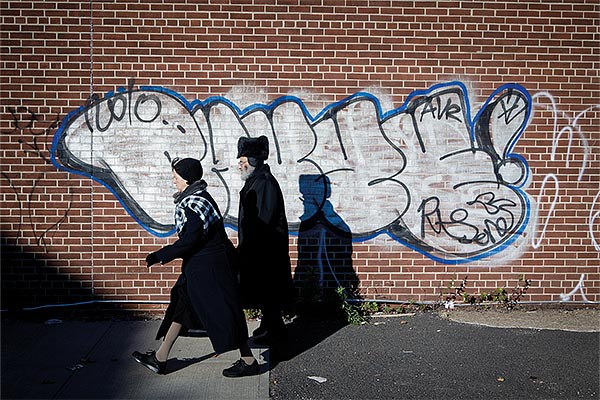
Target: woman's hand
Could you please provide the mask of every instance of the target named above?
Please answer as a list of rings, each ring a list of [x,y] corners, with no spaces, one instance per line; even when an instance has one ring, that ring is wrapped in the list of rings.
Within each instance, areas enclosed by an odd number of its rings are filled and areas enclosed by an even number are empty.
[[[157,253],[150,253],[146,258],[147,267],[149,267],[160,262],[156,254]]]

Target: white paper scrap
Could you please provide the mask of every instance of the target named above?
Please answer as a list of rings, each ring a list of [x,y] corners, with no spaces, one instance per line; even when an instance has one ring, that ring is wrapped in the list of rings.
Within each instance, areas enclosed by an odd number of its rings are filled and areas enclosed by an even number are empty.
[[[315,376],[308,376],[308,378],[314,380],[319,383],[323,383],[327,381],[327,379],[323,377]]]

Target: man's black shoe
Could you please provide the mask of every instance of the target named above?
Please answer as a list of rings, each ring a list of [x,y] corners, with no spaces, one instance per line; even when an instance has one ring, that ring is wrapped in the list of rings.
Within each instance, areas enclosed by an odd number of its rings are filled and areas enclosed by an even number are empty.
[[[132,354],[135,360],[145,366],[145,367],[158,374],[165,374],[166,366],[166,362],[161,362],[157,360],[155,351],[151,351],[143,354],[135,350]]]
[[[258,374],[259,369],[258,364],[256,360],[250,365],[246,364],[242,359],[237,360],[230,368],[224,369],[222,373],[226,377],[241,377],[254,375]]]

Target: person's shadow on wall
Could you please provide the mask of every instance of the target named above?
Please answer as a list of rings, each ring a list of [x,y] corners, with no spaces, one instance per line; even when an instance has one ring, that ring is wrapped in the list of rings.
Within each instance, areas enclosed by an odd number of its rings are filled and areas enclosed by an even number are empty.
[[[335,211],[328,199],[331,194],[331,185],[327,175],[300,175],[299,186],[304,208],[303,214],[300,218],[297,243],[298,259],[294,274],[294,287],[296,291],[296,300],[293,312],[294,316],[292,322],[287,324],[288,338],[285,350],[278,352],[274,348],[270,353],[271,369],[279,361],[293,358],[316,345],[339,330],[347,324],[347,320],[341,308],[341,299],[338,290],[344,290],[346,298],[358,298],[358,290],[359,280],[352,266],[352,235],[349,227]]]
[[[349,227],[335,210],[329,199],[331,192],[331,186],[329,178],[325,175],[300,175],[299,182],[304,208],[298,235],[298,260],[294,276],[294,285],[298,291],[299,303],[329,300],[339,287],[343,287],[349,297],[356,297],[359,280],[352,266],[352,235]]]

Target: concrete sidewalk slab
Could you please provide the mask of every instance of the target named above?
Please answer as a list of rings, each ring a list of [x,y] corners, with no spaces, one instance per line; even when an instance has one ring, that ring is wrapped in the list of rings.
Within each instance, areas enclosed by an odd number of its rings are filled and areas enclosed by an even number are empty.
[[[234,351],[215,357],[209,339],[205,337],[183,337],[178,339],[170,355],[166,375],[158,375],[148,370],[134,360],[130,353],[136,350],[144,352],[158,347],[159,342],[153,339],[161,321],[99,321],[95,322],[65,321],[55,324],[25,321],[2,320],[2,384],[1,393],[3,399],[47,398],[62,399],[214,399],[269,399],[268,351],[263,348],[252,349],[261,365],[260,375],[241,378],[224,378],[221,372],[239,358],[239,353]],[[255,322],[249,321],[249,330],[255,329]]]

